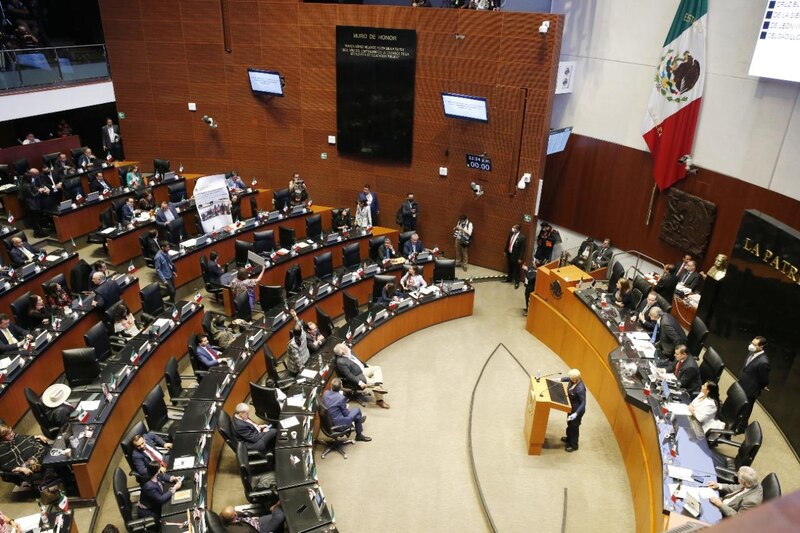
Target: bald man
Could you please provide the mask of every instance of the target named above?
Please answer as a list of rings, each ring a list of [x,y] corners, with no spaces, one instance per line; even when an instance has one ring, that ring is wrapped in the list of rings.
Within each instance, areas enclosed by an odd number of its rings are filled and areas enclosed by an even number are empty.
[[[121,299],[121,291],[118,284],[115,281],[107,279],[105,275],[101,272],[95,272],[92,276],[92,282],[95,286],[94,291],[96,296],[92,303],[96,307],[104,311],[112,306]]]

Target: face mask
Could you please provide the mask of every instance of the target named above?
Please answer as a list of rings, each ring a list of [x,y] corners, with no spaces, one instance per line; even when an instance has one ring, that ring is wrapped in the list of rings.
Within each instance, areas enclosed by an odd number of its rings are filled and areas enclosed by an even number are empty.
[[[755,352],[756,352],[757,349],[755,345],[751,344],[749,344],[748,349],[748,351],[752,353]]]

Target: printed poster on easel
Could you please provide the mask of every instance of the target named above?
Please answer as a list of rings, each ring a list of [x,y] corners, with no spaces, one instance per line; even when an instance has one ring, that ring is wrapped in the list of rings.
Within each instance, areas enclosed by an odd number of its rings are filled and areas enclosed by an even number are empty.
[[[218,174],[198,178],[193,194],[196,204],[197,211],[203,230],[206,234],[217,231],[233,223],[231,212],[232,204],[224,174]]]

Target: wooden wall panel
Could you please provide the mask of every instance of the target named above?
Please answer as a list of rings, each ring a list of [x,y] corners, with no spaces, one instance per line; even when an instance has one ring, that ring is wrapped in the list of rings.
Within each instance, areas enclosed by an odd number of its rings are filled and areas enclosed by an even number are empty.
[[[651,225],[644,224],[653,184],[651,155],[647,152],[584,136],[572,135],[565,151],[548,158],[543,190],[541,216],[548,221],[597,238],[610,236],[616,248],[637,250],[665,262],[676,262],[683,252],[658,239],[665,208],[665,195],[659,193],[655,202]],[[700,262],[704,269],[710,268],[717,253],[730,254],[744,209],[757,209],[795,228],[800,228],[800,202],[758,186],[718,173],[701,169],[697,174],[679,182],[675,187],[715,203],[717,207],[717,218],[706,257]]]
[[[235,168],[249,180],[256,175],[263,187],[283,188],[295,170],[306,176],[316,203],[353,206],[363,184],[369,182],[380,196],[382,224],[393,225],[395,212],[408,191],[413,191],[421,203],[420,232],[425,243],[438,245],[453,256],[452,228],[460,213],[468,213],[475,223],[476,235],[470,256],[473,263],[503,270],[504,260],[500,249],[511,225],[533,210],[537,189],[516,190],[514,186],[523,170],[540,176],[544,171],[543,156],[564,19],[558,15],[430,9],[424,10],[409,7],[307,4],[294,0],[228,0],[232,52],[224,51],[222,15],[219,0],[105,0],[100,3],[119,109],[128,116],[120,123],[128,157],[142,161],[145,172],[157,156],[185,165],[188,172],[219,173]],[[338,24],[417,29],[417,50],[413,161],[407,165],[342,156],[326,140],[336,133],[335,28]],[[488,125],[444,118],[439,94],[450,91],[487,96],[491,121]],[[279,70],[286,80],[285,98],[258,97],[249,90],[246,67]],[[487,154],[493,160],[493,173],[466,169],[465,153]],[[468,182],[480,181],[487,193],[475,201]],[[199,120],[205,113],[214,117],[220,127],[213,131]],[[535,31],[546,17],[552,23],[546,38]],[[441,165],[449,168],[448,178],[437,176]],[[197,103],[197,113],[187,111],[187,102]]]

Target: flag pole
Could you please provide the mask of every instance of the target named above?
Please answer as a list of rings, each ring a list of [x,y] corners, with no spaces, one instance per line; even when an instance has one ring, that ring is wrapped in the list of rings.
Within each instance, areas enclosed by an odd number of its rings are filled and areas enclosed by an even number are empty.
[[[650,225],[652,218],[653,208],[656,196],[657,190],[657,185],[658,184],[654,183],[652,188],[650,201],[646,217],[645,223],[646,227]]]

